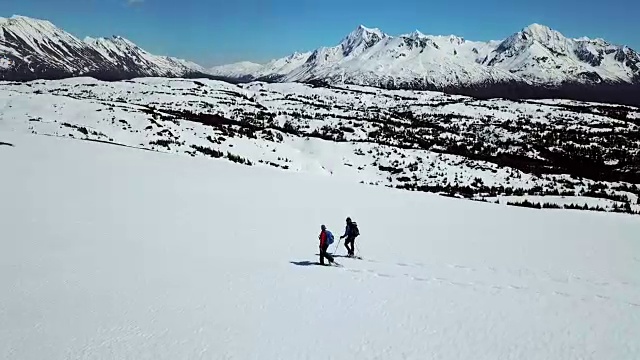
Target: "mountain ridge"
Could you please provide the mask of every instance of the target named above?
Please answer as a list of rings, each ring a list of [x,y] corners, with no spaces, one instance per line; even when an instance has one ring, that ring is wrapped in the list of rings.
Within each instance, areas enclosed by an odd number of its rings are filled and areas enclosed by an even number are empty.
[[[48,21],[14,14],[11,18],[0,18],[0,80],[11,81],[49,80],[83,76],[109,81],[115,81],[141,77],[172,77],[216,79],[234,83],[255,81],[274,82],[298,82],[326,86],[349,84],[394,89],[427,90],[484,98],[501,97],[511,99],[538,98],[563,98],[576,100],[604,102],[640,106],[640,67],[640,55],[628,46],[612,44],[603,39],[583,37],[571,39],[546,26],[534,23],[502,40],[473,41],[454,35],[425,35],[418,30],[397,36],[391,36],[376,28],[361,25],[341,39],[337,45],[299,52],[261,64],[243,62],[218,66],[208,69],[188,60],[151,54],[128,39],[118,36],[79,39]]]
[[[303,82],[328,85],[347,84],[370,86],[392,89],[435,90],[479,97],[535,98],[559,96],[577,100],[615,102],[639,106],[640,101],[629,95],[629,89],[640,91],[640,55],[628,46],[612,44],[600,38],[592,39],[586,37],[570,38],[544,25],[533,23],[502,40],[473,41],[454,35],[426,35],[417,30],[411,33],[391,36],[378,29],[360,25],[333,47],[322,47],[310,52],[300,54],[296,64],[278,58],[261,67],[253,64],[253,71],[242,73],[242,78],[249,81]],[[229,70],[239,71],[233,63],[211,68],[210,73],[222,76],[229,75]],[[287,67],[273,67],[279,63],[287,63]]]
[[[0,69],[0,80],[19,81],[42,79],[57,79],[80,76],[88,76],[103,80],[122,80],[137,77],[153,76],[186,77],[208,74],[205,68],[189,61],[172,57],[151,54],[126,38],[115,35],[108,37],[86,37],[82,40],[57,27],[48,20],[36,19],[20,15],[14,15],[10,18],[0,18],[0,57],[3,61],[3,65]]]

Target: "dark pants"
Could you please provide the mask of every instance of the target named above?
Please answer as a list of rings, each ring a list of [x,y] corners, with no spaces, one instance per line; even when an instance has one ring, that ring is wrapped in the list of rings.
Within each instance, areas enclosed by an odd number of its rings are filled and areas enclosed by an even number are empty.
[[[352,256],[354,255],[355,239],[354,237],[347,237],[344,244],[348,252],[348,255]]]
[[[329,262],[330,263],[334,262],[334,260],[333,256],[326,252],[329,246],[330,245],[326,244],[325,245],[320,247],[320,264],[324,265],[324,258],[326,258]]]

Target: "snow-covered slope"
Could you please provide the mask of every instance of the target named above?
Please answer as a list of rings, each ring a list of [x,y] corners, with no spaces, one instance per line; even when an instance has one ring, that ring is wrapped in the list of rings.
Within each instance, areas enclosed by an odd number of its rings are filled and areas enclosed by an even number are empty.
[[[237,85],[219,81],[157,78],[147,78],[117,82],[104,82],[86,78],[75,78],[61,81],[38,81],[22,83],[0,83],[0,130],[104,141],[138,148],[199,156],[221,157],[255,166],[273,166],[290,171],[319,174],[357,182],[431,192],[483,201],[521,202],[528,197],[541,206],[579,207],[594,210],[640,212],[640,109],[628,107],[558,100],[532,101],[481,100],[426,91],[385,90],[353,86],[332,89],[293,83],[252,83]]]
[[[245,167],[222,161],[157,153],[68,139],[0,132],[0,152],[2,168],[0,195],[0,359],[346,359],[558,359],[571,360],[636,359],[640,357],[640,251],[638,218],[629,215],[520,209],[360,185],[311,175],[293,174],[267,168]],[[362,235],[355,241],[362,260],[337,257],[343,268],[315,266],[319,227],[324,223],[336,234],[341,234],[346,215],[358,222]],[[336,254],[346,254],[341,245]]]
[[[247,61],[241,62],[212,67],[207,71],[212,75],[218,76],[222,76],[234,78],[241,78],[246,76],[250,76],[263,67],[263,65]]]
[[[252,73],[252,77],[257,78],[273,78],[275,79],[294,71],[306,63],[312,54],[312,52],[299,53],[295,52],[289,56],[279,59],[274,59]]]
[[[564,87],[561,96],[597,100],[599,94],[611,93],[611,89],[597,85],[640,84],[640,55],[628,47],[611,44],[601,39],[592,40],[587,38],[569,39],[558,32],[540,24],[533,24],[501,41],[477,42],[454,36],[438,36],[424,35],[418,31],[396,37],[390,36],[377,29],[372,29],[361,26],[347,36],[335,47],[321,48],[312,52],[304,62],[297,62],[286,68],[267,66],[258,69],[254,66],[245,73],[238,74],[236,66],[227,75],[269,80],[311,82],[323,81],[333,84],[348,84],[369,85],[393,88],[444,90],[456,89],[466,94],[484,96],[521,97],[538,97],[539,89]],[[558,93],[542,92],[542,97],[555,97]],[[585,94],[585,87],[591,91],[596,91],[596,95]],[[625,98],[623,94],[613,96],[613,100]],[[226,68],[220,67],[218,73],[223,76]],[[286,58],[271,63],[286,62]],[[628,90],[618,90],[622,93]]]
[[[142,49],[132,42],[124,38],[117,36],[110,38],[85,38],[84,42],[88,44],[99,52],[115,66],[124,66],[127,71],[140,72],[142,76],[154,76],[154,75],[167,77],[184,75],[191,71],[205,72],[206,70],[195,63],[180,59],[163,56],[159,56],[151,54]]]
[[[198,65],[184,60],[163,56],[152,55],[130,41],[118,36],[97,39],[87,38],[83,41],[58,28],[48,21],[19,16],[8,18],[0,18],[0,56],[9,66],[0,67],[0,79],[9,80],[21,80],[61,78],[76,76],[92,76],[98,78],[111,80],[144,76],[187,76],[206,72],[206,70]]]
[[[209,69],[209,74],[213,75],[242,80],[243,79],[255,79],[260,78],[267,79],[280,79],[285,75],[299,68],[304,65],[312,54],[312,52],[302,53],[296,52],[286,57],[272,60],[266,64],[259,64],[247,61],[217,66],[215,66]]]

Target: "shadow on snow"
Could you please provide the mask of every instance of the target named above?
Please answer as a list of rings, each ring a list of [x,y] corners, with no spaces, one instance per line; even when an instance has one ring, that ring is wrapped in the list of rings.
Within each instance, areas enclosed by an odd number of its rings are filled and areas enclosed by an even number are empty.
[[[290,261],[291,264],[298,266],[324,266],[318,262],[308,261]],[[326,264],[325,265],[326,267]]]

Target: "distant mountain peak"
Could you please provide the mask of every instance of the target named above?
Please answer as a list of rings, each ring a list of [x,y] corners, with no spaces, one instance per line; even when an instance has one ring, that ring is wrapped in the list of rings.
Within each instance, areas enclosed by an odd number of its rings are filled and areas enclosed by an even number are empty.
[[[555,54],[567,54],[572,46],[572,40],[565,37],[559,32],[548,27],[537,23],[533,23],[520,31],[510,36],[500,43],[500,45],[496,48],[496,52],[509,57],[513,57],[523,53],[528,52],[530,48],[538,44]]]
[[[342,39],[340,44],[344,56],[356,55],[383,39],[389,37],[389,36],[377,28],[369,28],[363,25],[359,25],[355,30]]]
[[[405,35],[403,35],[407,37],[416,39],[421,38],[427,37],[427,35],[426,35],[417,29],[412,32],[408,34]]]
[[[9,18],[4,18],[0,17],[0,26],[7,25],[24,24],[28,24],[29,26],[40,27],[44,27],[52,29],[57,29],[54,24],[47,20],[41,19],[37,19],[25,16],[19,15],[14,15]]]
[[[98,45],[108,43],[113,44],[117,44],[128,47],[133,48],[140,48],[136,44],[129,40],[121,36],[113,35],[109,37],[100,37],[96,38],[90,37],[85,37],[83,42],[93,45]]]
[[[249,61],[241,61],[236,63],[237,65],[248,66],[261,66],[261,64]]]
[[[381,37],[383,34],[383,32],[378,28],[373,28],[365,26],[361,24],[354,30],[354,32],[369,33],[376,33],[380,35]]]
[[[216,75],[230,77],[242,77],[260,70],[264,65],[248,61],[241,61],[234,63],[214,66],[208,70],[212,75]]]
[[[522,29],[521,34],[522,40],[534,40],[544,44],[547,44],[567,40],[567,38],[559,32],[550,28],[550,27],[536,23],[534,23]]]
[[[610,43],[605,40],[601,38],[590,38],[586,36],[584,36],[577,38],[573,39],[574,41],[583,42],[592,43],[604,46],[607,45],[611,45]]]
[[[139,48],[137,45],[128,39],[121,36],[113,35],[109,40],[122,44],[126,44],[127,46],[135,48]]]
[[[19,15],[14,15],[9,18],[1,17],[0,18],[0,24],[13,20],[14,22],[17,21],[23,20],[24,21],[34,21],[32,22],[39,21],[46,21],[44,20],[40,20],[32,19],[28,17]]]
[[[549,27],[545,25],[537,23],[532,23],[524,28],[523,31],[529,33],[546,33],[554,31]]]
[[[347,44],[362,41],[367,41],[373,38],[377,38],[381,39],[388,36],[379,29],[377,28],[370,28],[363,25],[359,25],[358,27],[341,40],[341,44]]]

